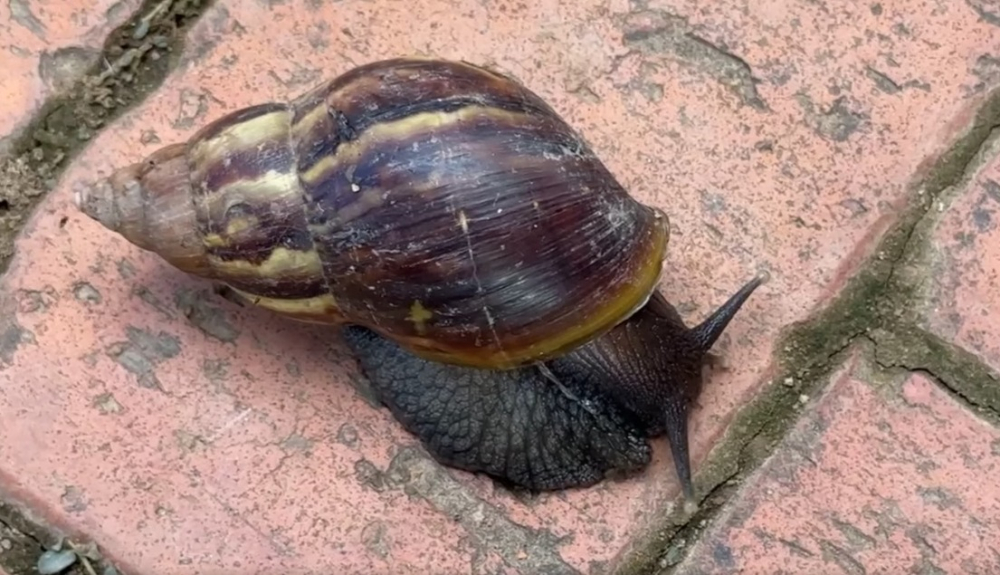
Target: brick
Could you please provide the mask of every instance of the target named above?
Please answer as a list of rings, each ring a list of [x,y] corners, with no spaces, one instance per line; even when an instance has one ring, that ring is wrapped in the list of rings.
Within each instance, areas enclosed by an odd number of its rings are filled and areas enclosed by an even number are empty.
[[[679,491],[663,440],[648,471],[626,481],[523,501],[479,478],[430,465],[390,416],[355,391],[353,364],[330,333],[229,306],[208,296],[208,286],[177,273],[89,221],[71,207],[72,189],[171,142],[186,139],[205,122],[242,106],[291,97],[355,64],[402,54],[422,53],[497,65],[534,88],[582,132],[634,196],[667,211],[675,227],[662,289],[695,323],[762,267],[771,267],[773,281],[755,295],[716,347],[731,367],[713,373],[692,422],[692,456],[696,469],[739,409],[769,376],[769,359],[779,332],[833,296],[895,214],[912,175],[944,148],[986,92],[979,56],[1000,52],[997,29],[964,4],[909,0],[887,5],[739,1],[650,3],[642,10],[626,2],[497,3],[426,1],[404,3],[228,0],[216,3],[192,30],[177,69],[156,93],[100,134],[70,167],[18,241],[18,255],[0,284],[0,298],[7,311],[0,350],[0,411],[3,472],[55,522],[86,529],[128,571],[171,574],[181,569],[265,571],[319,569],[381,573],[466,571],[471,562],[486,572],[608,572],[629,540],[655,522]],[[185,307],[192,303],[209,308],[186,318]]]
[[[1000,491],[990,478],[1000,471],[1000,431],[981,420],[921,374],[909,374],[901,384],[882,388],[866,380],[863,369],[845,369],[795,426],[790,435],[710,528],[704,531],[688,557],[674,572],[680,575],[727,573],[952,573],[985,574],[1000,571]]]
[[[37,0],[10,0],[0,4],[0,67],[4,72],[4,80],[0,90],[0,154],[4,153],[11,140],[18,135],[38,111],[47,98],[57,95],[77,79],[99,58],[105,37],[115,28],[123,24],[142,3],[138,0],[97,0],[84,2]]]
[[[994,140],[965,182],[952,196],[935,228],[932,243],[935,267],[929,287],[929,296],[925,306],[925,327],[946,341],[950,341],[976,354],[996,370],[1000,371],[1000,225],[1000,142]]]

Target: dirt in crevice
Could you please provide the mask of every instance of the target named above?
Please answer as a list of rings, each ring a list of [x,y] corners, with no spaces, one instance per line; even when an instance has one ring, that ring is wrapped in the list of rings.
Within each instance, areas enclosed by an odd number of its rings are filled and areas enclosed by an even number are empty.
[[[93,66],[78,80],[45,103],[34,119],[12,143],[8,155],[0,159],[0,276],[5,272],[14,253],[14,241],[36,206],[53,187],[61,172],[98,132],[158,88],[173,67],[182,51],[185,32],[214,0],[147,0],[130,20],[110,34]]]
[[[12,575],[38,575],[39,559],[47,552],[54,556],[62,556],[63,561],[72,560],[72,564],[60,571],[58,575],[126,575],[123,571],[103,558],[95,542],[74,540],[54,531],[31,517],[15,504],[0,499],[0,571]],[[59,562],[48,558],[48,565]]]

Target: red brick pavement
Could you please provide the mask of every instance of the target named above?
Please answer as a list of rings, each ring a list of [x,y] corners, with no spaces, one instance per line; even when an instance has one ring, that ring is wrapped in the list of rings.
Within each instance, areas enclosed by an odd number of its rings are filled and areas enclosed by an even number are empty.
[[[674,228],[662,290],[694,322],[763,266],[773,274],[716,346],[730,367],[712,373],[691,423],[693,462],[699,470],[733,418],[775,375],[771,359],[782,331],[834,298],[900,211],[912,180],[956,139],[999,76],[1000,21],[989,3],[906,0],[891,3],[759,2],[497,2],[422,0],[418,2],[219,0],[190,31],[180,62],[159,90],[98,135],[70,166],[19,238],[17,255],[0,285],[0,474],[4,490],[45,521],[90,536],[129,573],[319,573],[609,573],[630,541],[658,525],[679,491],[663,440],[648,471],[633,479],[522,501],[483,479],[433,465],[391,417],[355,391],[355,371],[343,348],[320,330],[201,298],[209,286],[179,274],[83,217],[71,205],[72,188],[189,135],[206,122],[238,107],[290,97],[357,64],[401,54],[429,54],[491,64],[515,75],[549,101],[589,139],[610,168],[639,200],[664,208]],[[827,463],[816,469],[788,445],[735,500],[690,558],[694,567],[718,556],[755,572],[782,557],[831,572],[844,554],[875,573],[885,560],[866,538],[891,537],[892,557],[908,564],[926,558],[925,543],[941,554],[927,560],[945,570],[991,561],[983,546],[1000,532],[980,494],[964,494],[976,472],[962,453],[994,466],[988,444],[996,434],[918,376],[887,392],[861,375],[841,380],[804,413],[790,443],[806,435]],[[997,366],[995,272],[992,173],[989,167],[943,218],[937,238],[940,307],[928,315],[928,325]],[[48,31],[26,57],[9,44],[0,63],[17,71],[3,87],[5,135],[14,135],[44,95],[38,55],[63,45],[93,45],[132,9],[103,6],[83,24],[52,2],[13,0],[16,12],[6,25],[20,38],[37,37],[35,21]],[[887,498],[905,496],[901,511],[928,517],[935,534],[920,536],[920,518],[908,515],[891,534],[879,535],[878,516],[892,517]],[[769,485],[792,491],[789,506],[764,496]],[[862,480],[896,473],[909,483],[861,484]],[[799,511],[823,517],[778,525]],[[956,420],[935,432],[919,430],[952,415]],[[964,448],[944,449],[941,436],[948,433]],[[938,468],[930,477],[918,468],[930,457]],[[979,539],[962,538],[959,525],[977,529]],[[844,433],[808,429],[820,420]]]

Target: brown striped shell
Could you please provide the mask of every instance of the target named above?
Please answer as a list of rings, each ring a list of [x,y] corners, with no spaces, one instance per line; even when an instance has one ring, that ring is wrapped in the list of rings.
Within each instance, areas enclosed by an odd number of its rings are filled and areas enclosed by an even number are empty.
[[[255,304],[304,321],[361,324],[391,338],[422,357],[463,365],[507,368],[551,358],[603,334],[644,305],[658,281],[669,233],[668,219],[661,211],[635,202],[578,135],[537,95],[503,75],[467,63],[424,59],[392,59],[357,67],[287,104],[270,103],[239,110],[212,122],[184,143],[164,147],[139,164],[124,168],[76,198],[81,210],[136,245],[156,253],[181,270],[225,283]]]

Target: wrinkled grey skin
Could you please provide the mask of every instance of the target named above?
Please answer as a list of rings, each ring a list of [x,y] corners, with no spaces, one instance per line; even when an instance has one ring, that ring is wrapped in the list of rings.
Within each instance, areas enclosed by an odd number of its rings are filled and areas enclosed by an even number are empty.
[[[710,348],[755,289],[767,279],[763,274],[747,283],[699,325],[688,329],[675,309],[657,292],[640,311],[605,335],[545,364],[504,371],[454,366],[418,358],[391,341],[361,326],[345,326],[343,336],[380,400],[411,434],[415,435],[434,458],[448,466],[486,474],[508,487],[541,491],[590,486],[612,475],[627,475],[647,467],[652,454],[647,439],[666,433],[684,495],[691,502],[694,498],[688,451],[687,420],[690,408],[702,389],[702,366],[711,359]]]
[[[572,398],[534,367],[503,371],[494,371],[448,365],[417,358],[394,343],[365,328],[349,326],[343,336],[360,361],[361,367],[380,399],[409,432],[417,436],[432,455],[444,465],[487,474],[505,485],[541,491],[589,485],[601,480],[611,470],[632,471],[648,465],[651,454],[645,433],[637,422],[617,406],[567,380],[566,387],[580,399]]]

